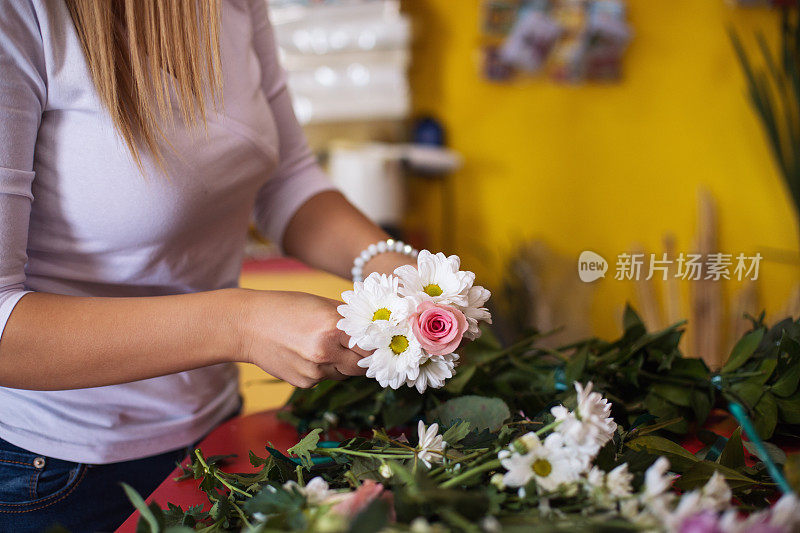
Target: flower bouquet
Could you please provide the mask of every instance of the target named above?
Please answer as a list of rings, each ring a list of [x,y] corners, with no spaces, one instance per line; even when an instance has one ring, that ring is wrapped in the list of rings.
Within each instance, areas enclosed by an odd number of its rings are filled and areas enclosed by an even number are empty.
[[[428,387],[439,388],[454,375],[454,369],[459,357],[455,352],[463,338],[476,340],[481,334],[480,323],[491,323],[491,315],[484,306],[491,293],[483,287],[474,284],[475,273],[460,270],[460,258],[454,255],[447,257],[441,253],[434,254],[422,249],[417,258],[417,267],[406,265],[397,268],[392,275],[373,273],[362,282],[354,282],[354,289],[341,294],[344,304],[337,308],[342,317],[337,327],[350,336],[350,346],[374,352],[360,361],[359,365],[367,369],[367,377],[376,379],[382,387],[400,388],[403,384],[416,388],[421,395]]]

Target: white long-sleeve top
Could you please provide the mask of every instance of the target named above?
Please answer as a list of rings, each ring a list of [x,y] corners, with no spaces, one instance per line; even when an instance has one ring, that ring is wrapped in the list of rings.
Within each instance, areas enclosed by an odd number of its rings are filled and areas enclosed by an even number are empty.
[[[173,149],[164,148],[166,177],[145,153],[143,176],[114,127],[94,88],[72,20],[62,0],[0,0],[0,334],[17,302],[29,291],[85,296],[152,296],[204,291],[237,286],[247,226],[253,217],[262,232],[279,243],[292,214],[311,196],[333,187],[317,165],[294,116],[263,0],[226,0],[222,2],[221,63],[223,74],[223,105],[217,113],[209,108],[208,131],[187,129],[176,108],[174,125],[166,132]],[[71,461],[101,464],[146,456],[192,444],[238,407],[236,366],[226,364],[120,385],[65,391],[34,391],[0,388],[0,438],[37,453]],[[24,353],[1,356],[25,357]]]

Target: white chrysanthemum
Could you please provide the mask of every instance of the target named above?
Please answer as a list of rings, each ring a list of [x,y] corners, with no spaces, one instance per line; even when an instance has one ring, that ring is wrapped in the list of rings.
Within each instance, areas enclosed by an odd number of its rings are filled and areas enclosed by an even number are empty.
[[[577,408],[571,412],[562,405],[551,408],[551,413],[559,423],[555,430],[563,436],[567,445],[580,455],[585,467],[588,468],[591,461],[600,449],[604,445],[613,437],[617,427],[611,415],[611,404],[597,392],[592,392],[592,382],[588,383],[585,389],[580,383],[574,382],[577,393]]]
[[[699,491],[690,491],[682,495],[677,505],[671,512],[667,510],[653,509],[651,506],[646,509],[658,518],[668,531],[679,531],[683,522],[696,515],[704,510],[702,503],[702,497]]]
[[[511,444],[508,449],[497,453],[502,465],[507,471],[503,478],[504,484],[510,487],[524,487],[531,479],[535,480],[539,492],[548,492],[557,490],[561,487],[577,481],[579,474],[578,466],[564,446],[560,435],[553,433],[541,441],[535,433],[530,432]]]
[[[321,477],[318,476],[311,479],[305,486],[301,487],[297,482],[290,480],[284,483],[283,487],[288,490],[293,489],[306,497],[308,504],[315,505],[322,503],[337,492],[329,489],[328,483]]]
[[[702,505],[704,509],[709,509],[719,511],[726,509],[729,505],[732,497],[732,492],[725,480],[725,477],[718,472],[716,470],[700,491],[702,499]]]
[[[605,472],[601,469],[595,466],[587,473],[586,478],[587,487],[592,490],[601,489],[605,489]]]
[[[631,483],[634,476],[628,470],[628,463],[623,463],[607,473],[595,466],[586,474],[586,490],[599,505],[608,508],[615,508],[618,500],[628,498],[632,493]]]
[[[408,379],[406,384],[410,387],[416,387],[421,395],[428,387],[433,388],[441,388],[446,380],[450,378],[454,375],[455,364],[459,357],[456,353],[437,356],[430,356],[422,360],[419,364],[419,375],[414,379]]]
[[[694,490],[683,494],[674,510],[660,518],[669,531],[680,531],[685,521],[703,512],[710,512],[717,513],[729,509],[732,493],[725,480],[724,476],[715,471],[707,483],[699,490]]]
[[[357,364],[363,368],[367,368],[366,377],[374,378],[384,387],[398,388],[409,380],[415,380],[419,374],[419,364],[424,355],[422,348],[414,335],[408,322],[404,322],[396,325],[390,325],[385,328],[371,332],[370,343],[376,347],[372,354],[359,360]]]
[[[629,472],[627,463],[623,463],[610,471],[606,476],[606,486],[610,494],[611,494],[617,498],[626,498],[632,494],[632,485],[633,475]]]
[[[447,257],[440,252],[435,255],[426,250],[422,250],[419,254],[417,260],[417,267],[410,265],[404,265],[397,268],[393,273],[400,278],[401,283],[399,289],[401,295],[411,300],[417,305],[423,301],[431,301],[438,304],[448,304],[462,307],[468,304],[468,293],[473,284],[475,276],[471,271],[459,271],[460,259],[454,255]]]
[[[425,424],[420,420],[418,424],[418,436],[419,442],[417,448],[417,456],[429,469],[432,463],[442,463],[444,458],[443,454],[446,443],[443,439],[442,435],[438,434],[439,427],[437,423],[434,423],[426,429]]]
[[[366,350],[376,349],[371,344],[371,339],[375,329],[399,323],[407,319],[409,313],[408,302],[398,295],[399,281],[398,277],[375,273],[371,273],[363,282],[354,282],[354,290],[342,292],[342,298],[345,304],[338,306],[337,310],[342,317],[337,324],[337,328],[343,331],[350,336],[350,349],[356,345]]]
[[[463,337],[474,340],[481,336],[481,331],[479,327],[479,322],[492,323],[491,315],[485,305],[491,295],[490,291],[481,286],[472,286],[467,293],[467,304],[458,308],[464,313],[468,323],[468,328]]]
[[[728,509],[720,516],[717,529],[726,533],[748,533],[752,531],[770,531],[791,532],[800,531],[800,500],[794,495],[783,495],[772,507],[751,514],[746,517],[741,517],[738,509],[734,508]]]
[[[675,476],[668,473],[670,465],[668,460],[662,456],[657,459],[645,472],[644,492],[643,497],[645,501],[653,500],[661,496],[669,490]]]
[[[778,500],[770,510],[769,524],[774,527],[778,528],[782,528],[787,531],[796,531],[800,530],[800,500],[795,494],[785,494]]]

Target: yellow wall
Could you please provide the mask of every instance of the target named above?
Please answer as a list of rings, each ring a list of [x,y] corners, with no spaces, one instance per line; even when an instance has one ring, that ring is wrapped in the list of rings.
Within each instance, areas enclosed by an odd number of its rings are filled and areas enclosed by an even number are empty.
[[[625,61],[625,81],[619,84],[570,87],[546,81],[522,81],[507,85],[484,82],[479,73],[479,2],[475,0],[405,0],[404,7],[413,17],[417,34],[411,77],[416,111],[440,117],[447,129],[451,146],[465,155],[466,166],[453,177],[454,226],[453,247],[483,279],[493,279],[501,257],[520,239],[538,236],[565,254],[577,255],[584,249],[596,250],[611,261],[635,242],[659,252],[664,232],[675,232],[678,251],[689,252],[695,230],[697,187],[706,186],[719,201],[720,251],[733,253],[780,248],[796,253],[798,240],[792,208],[770,156],[758,123],[745,97],[743,79],[725,32],[729,22],[748,34],[757,27],[775,35],[775,14],[764,9],[731,8],[722,0],[629,0],[629,18],[635,35]],[[631,285],[608,278],[597,282],[593,313],[597,333],[610,336],[618,331],[618,309],[634,294]],[[799,272],[797,267],[770,261],[762,264],[761,286],[767,310],[782,306]],[[485,260],[484,247],[493,253]]]

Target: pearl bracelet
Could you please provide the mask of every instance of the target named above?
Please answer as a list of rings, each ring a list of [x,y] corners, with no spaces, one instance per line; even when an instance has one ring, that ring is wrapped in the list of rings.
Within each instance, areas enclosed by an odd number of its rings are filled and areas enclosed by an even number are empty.
[[[368,261],[374,257],[382,253],[393,252],[401,253],[408,256],[416,258],[419,252],[409,244],[406,244],[402,241],[389,239],[370,245],[355,258],[351,272],[353,281],[358,282],[363,281],[363,268]]]

